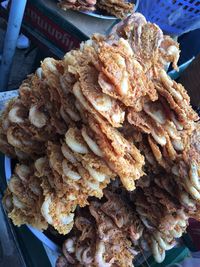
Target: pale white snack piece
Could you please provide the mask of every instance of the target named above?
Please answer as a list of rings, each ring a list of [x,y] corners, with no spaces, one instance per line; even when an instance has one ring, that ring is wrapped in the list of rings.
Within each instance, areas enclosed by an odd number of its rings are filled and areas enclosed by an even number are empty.
[[[160,249],[158,242],[153,238],[152,239],[152,246],[151,244],[152,251],[154,258],[155,259],[157,263],[161,263],[165,258],[165,249],[164,251],[161,247]]]
[[[77,181],[81,179],[81,175],[77,172],[73,170],[73,165],[70,164],[67,160],[63,160],[62,163],[62,167],[64,175],[71,179],[72,180]]]
[[[73,153],[65,143],[63,143],[61,147],[61,150],[63,155],[70,163],[74,164],[78,161],[77,160],[73,154]]]
[[[104,259],[103,255],[105,252],[105,245],[103,241],[99,241],[97,245],[97,247],[95,257],[95,263],[96,263],[98,267],[111,267],[112,265],[112,263],[106,263]]]
[[[65,141],[66,143],[72,151],[82,154],[84,154],[88,153],[88,149],[86,145],[82,143],[81,143],[76,139],[75,132],[73,128],[70,128],[65,135]]]
[[[8,120],[9,118],[10,122],[15,123],[23,123],[24,121],[24,119],[18,115],[19,111],[20,111],[20,107],[19,106],[15,106],[9,111],[8,116]]]
[[[33,105],[33,107],[32,105],[29,111],[29,119],[32,125],[33,124],[35,127],[40,128],[41,128],[45,126],[47,122],[47,117],[44,113],[39,111],[37,105]]]
[[[30,166],[28,166],[24,164],[17,164],[15,168],[15,172],[19,177],[21,180],[27,182],[27,178],[29,177],[31,171],[29,167]]]
[[[153,106],[149,103],[144,103],[143,107],[145,112],[153,119],[160,124],[164,124],[166,122],[166,118],[167,119],[165,114],[162,109],[159,109],[155,110],[154,106]]]
[[[48,223],[52,225],[53,223],[53,219],[51,215],[50,214],[50,206],[52,202],[52,200],[51,196],[47,196],[46,195],[45,200],[42,205],[41,208],[41,212],[43,216]]]
[[[84,128],[82,128],[81,133],[84,140],[95,155],[100,156],[98,157],[103,157],[103,154],[101,150],[97,144],[87,133],[86,129]]]

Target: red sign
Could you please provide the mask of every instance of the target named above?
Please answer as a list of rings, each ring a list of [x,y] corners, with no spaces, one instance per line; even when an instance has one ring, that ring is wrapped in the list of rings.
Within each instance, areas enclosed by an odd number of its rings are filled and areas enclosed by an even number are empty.
[[[37,31],[41,33],[51,42],[57,47],[66,52],[72,49],[73,48],[78,48],[80,44],[80,40],[76,38],[62,29],[62,28],[53,21],[46,16],[36,8],[32,5],[28,3],[25,12],[24,18],[25,22],[31,26],[36,28]]]

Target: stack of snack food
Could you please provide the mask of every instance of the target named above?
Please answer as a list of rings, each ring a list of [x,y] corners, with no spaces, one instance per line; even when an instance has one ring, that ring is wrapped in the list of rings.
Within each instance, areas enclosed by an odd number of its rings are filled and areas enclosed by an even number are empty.
[[[43,192],[41,187],[42,179],[36,176],[34,172],[34,165],[17,164],[15,168],[14,173],[11,178],[5,193],[4,198],[4,203],[10,217],[15,225],[20,225],[26,223],[32,225],[32,226],[42,230],[47,229],[48,224],[44,217],[42,216],[41,211],[41,207],[44,200]]]
[[[127,1],[121,0],[97,0],[97,6],[100,10],[104,10],[105,11],[109,14],[111,14],[117,17],[118,18],[122,19],[124,18],[133,11],[133,4]]]
[[[132,266],[133,258],[138,252],[133,246],[133,241],[137,241],[141,237],[143,230],[142,224],[134,213],[131,208],[123,199],[119,194],[105,190],[104,193],[107,200],[103,202],[97,201],[92,201],[87,209],[79,210],[75,220],[75,226],[69,238],[63,243],[63,256],[60,256],[57,262],[57,266],[79,266],[78,263],[82,266],[120,266],[124,267],[128,266]]]
[[[134,5],[125,0],[75,0],[60,0],[58,5],[61,9],[65,10],[72,9],[70,10],[87,11],[94,11],[97,9],[101,10],[106,11],[107,14],[110,14],[118,18],[122,19],[124,18],[133,11]]]
[[[72,9],[73,10],[89,11],[93,11],[97,8],[95,6],[96,4],[96,0],[63,0],[59,1],[59,2],[58,6],[64,10]]]
[[[60,110],[61,103],[57,89],[53,87],[57,85],[55,80],[55,84],[52,77],[54,75],[44,76],[41,68],[39,68],[35,74],[29,76],[22,84],[19,89],[19,97],[10,101],[7,105],[1,116],[0,124],[1,140],[0,144],[2,152],[11,156],[26,160],[30,158],[35,159],[40,155],[44,155],[46,150],[46,144],[47,140],[57,140],[59,136],[64,135],[68,128],[68,120],[66,124],[66,119],[63,119],[64,115],[64,107]],[[49,59],[45,59],[42,66],[45,70],[48,66],[55,71],[54,67]],[[48,86],[48,83],[52,83],[51,87]]]
[[[146,21],[140,13],[134,13],[124,21],[115,26],[110,36],[95,35],[89,40],[81,44],[80,49],[69,51],[62,61],[46,58],[34,75],[29,76],[19,89],[19,97],[9,102],[1,117],[0,131],[2,138],[0,145],[1,151],[18,159],[22,165],[17,165],[15,172],[9,183],[4,199],[9,216],[16,225],[28,223],[45,230],[49,223],[61,234],[70,234],[65,244],[71,246],[58,261],[58,267],[67,262],[73,266],[131,266],[135,254],[142,249],[150,249],[157,261],[161,262],[165,256],[165,251],[175,245],[175,239],[185,231],[190,216],[199,219],[199,185],[200,163],[199,127],[198,117],[190,105],[190,100],[183,86],[170,79],[165,70],[167,64],[172,63],[176,69],[179,56],[178,44],[169,37],[164,35],[159,27]],[[35,208],[29,212],[29,207],[35,202]]]
[[[169,178],[166,173],[156,175],[152,175],[152,177],[145,177],[146,180],[144,185],[140,188],[139,187],[132,197],[136,211],[144,226],[144,232],[141,240],[139,240],[141,247],[145,250],[150,250],[154,257],[157,262],[162,262],[165,257],[165,251],[173,248],[176,243],[176,238],[181,237],[185,231],[188,223],[188,210],[183,207],[180,202],[179,198],[181,193],[182,193],[178,185],[174,180],[173,175]]]

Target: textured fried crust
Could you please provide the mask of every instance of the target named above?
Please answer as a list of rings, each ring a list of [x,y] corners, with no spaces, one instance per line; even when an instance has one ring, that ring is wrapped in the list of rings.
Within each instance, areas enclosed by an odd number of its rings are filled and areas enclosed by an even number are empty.
[[[125,139],[119,132],[111,127],[103,121],[98,122],[89,117],[89,124],[91,128],[95,133],[97,142],[103,153],[105,157],[110,168],[119,175],[125,187],[129,190],[134,190],[135,187],[134,180],[138,179],[142,174],[142,167],[144,158],[140,154],[136,147]]]
[[[126,106],[132,106],[136,109],[141,109],[140,104],[141,103],[137,103],[141,97],[147,94],[148,90],[152,89],[151,83],[146,79],[143,68],[137,60],[133,58],[133,54],[129,53],[131,49],[129,44],[124,40],[120,39],[116,47],[106,44],[102,44],[100,48],[99,58],[103,67],[102,68],[102,72],[99,76],[99,83],[101,87],[103,92],[111,96],[121,100]]]
[[[95,8],[96,0],[87,0],[89,1],[81,0],[70,1],[66,0],[63,0],[59,2],[58,5],[61,9],[66,10],[70,9],[80,11],[93,11],[97,8]]]
[[[8,187],[4,195],[3,202],[5,207],[8,212],[8,216],[11,218],[15,225],[29,224],[41,230],[47,229],[47,223],[44,219],[40,211],[41,205],[42,205],[43,197],[40,185],[41,181],[39,178],[35,177],[32,170],[28,173],[26,180],[22,180],[17,174],[22,173],[24,179],[24,174],[23,169],[28,167],[23,165],[19,165],[16,169],[16,174],[11,177]],[[18,172],[17,170],[18,167]]]
[[[103,204],[97,201],[90,202],[90,208],[86,210],[78,212],[75,220],[75,224],[72,235],[63,243],[63,253],[66,260],[73,266],[94,266],[104,266],[108,264],[111,266],[132,266],[132,262],[134,255],[130,240],[128,238],[129,233],[121,229],[131,223],[126,217],[127,206],[123,200],[118,200],[116,195],[110,193],[108,203],[109,204]],[[135,226],[135,231],[136,235],[140,235],[139,231],[137,231]],[[120,209],[119,218],[118,217],[116,211]],[[82,251],[82,256],[78,256],[80,251]],[[111,204],[112,208],[111,208],[107,205]]]
[[[108,120],[114,127],[120,127],[124,120],[124,116],[125,114],[123,110],[119,104],[119,102],[113,99],[107,95],[102,93],[100,87],[98,83],[98,72],[95,67],[90,66],[86,65],[88,66],[81,67],[79,71],[80,78],[79,79],[82,92],[85,97],[95,110]]]
[[[100,0],[98,1],[97,2],[97,7],[100,9],[104,10],[108,13],[117,17],[118,18],[122,19],[126,17],[126,16],[132,12],[134,5],[123,0],[110,0],[106,1],[104,0]]]
[[[18,225],[28,223],[44,230],[50,224],[61,234],[70,234],[65,244],[65,256],[67,263],[77,266],[132,266],[133,256],[140,250],[150,249],[157,262],[162,262],[165,256],[165,251],[173,247],[175,239],[181,236],[187,227],[189,217],[199,218],[200,186],[199,130],[198,115],[191,109],[189,97],[182,86],[169,78],[164,67],[171,62],[176,69],[179,55],[178,44],[169,37],[163,35],[158,26],[147,22],[142,15],[135,13],[115,27],[115,31],[108,38],[97,34],[86,42],[81,44],[79,49],[68,52],[63,60],[45,59],[35,73],[27,78],[19,88],[19,97],[7,104],[0,120],[0,148],[7,153],[16,156],[22,164],[17,165],[4,197],[4,203],[13,222]],[[69,0],[67,4],[76,5],[94,6],[94,1]],[[118,0],[117,12],[123,7]],[[103,2],[110,8],[110,2]]]

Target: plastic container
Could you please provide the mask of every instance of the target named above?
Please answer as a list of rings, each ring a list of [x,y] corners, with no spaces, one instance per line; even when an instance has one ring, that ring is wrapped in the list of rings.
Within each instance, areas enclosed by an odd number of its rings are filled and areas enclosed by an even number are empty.
[[[159,25],[162,30],[172,35],[180,35],[184,33],[195,29],[200,28],[200,0],[140,0],[139,6],[137,11],[142,13],[146,18],[148,20]]]

